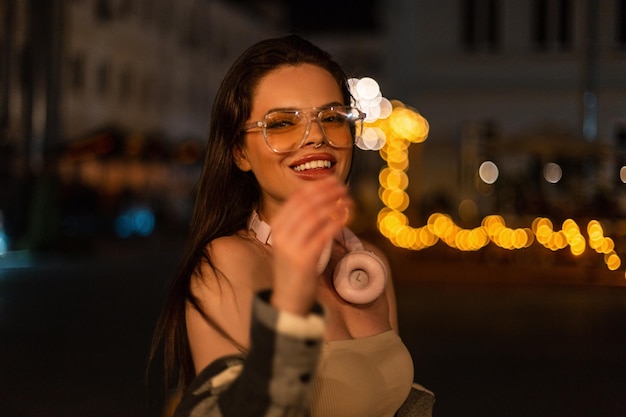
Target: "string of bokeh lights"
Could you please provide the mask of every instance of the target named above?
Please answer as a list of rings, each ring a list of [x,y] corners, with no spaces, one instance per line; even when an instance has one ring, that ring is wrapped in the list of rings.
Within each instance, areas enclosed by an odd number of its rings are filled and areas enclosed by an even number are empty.
[[[412,250],[422,250],[433,246],[440,241],[460,251],[477,251],[492,243],[503,249],[514,250],[528,248],[535,242],[552,251],[557,251],[569,248],[573,256],[581,256],[588,247],[601,254],[608,269],[616,272],[623,262],[615,250],[615,243],[611,237],[606,236],[605,229],[599,220],[590,220],[586,226],[587,239],[581,231],[581,226],[573,219],[566,219],[558,230],[547,217],[536,217],[530,227],[516,228],[508,227],[503,217],[497,214],[488,215],[482,219],[480,226],[470,229],[462,228],[454,222],[450,215],[443,213],[432,213],[424,226],[410,227],[408,218],[404,213],[411,201],[406,190],[409,184],[407,172],[409,165],[409,154],[408,149],[411,144],[424,142],[428,138],[429,122],[417,111],[396,100],[389,100],[383,97],[377,82],[371,78],[353,78],[348,81],[353,98],[352,104],[367,114],[362,135],[357,142],[358,147],[365,150],[376,150],[387,164],[379,173],[379,197],[384,205],[377,215],[377,227],[381,234],[397,247]],[[487,183],[496,181],[498,174],[497,167],[491,160],[481,163],[482,176]]]

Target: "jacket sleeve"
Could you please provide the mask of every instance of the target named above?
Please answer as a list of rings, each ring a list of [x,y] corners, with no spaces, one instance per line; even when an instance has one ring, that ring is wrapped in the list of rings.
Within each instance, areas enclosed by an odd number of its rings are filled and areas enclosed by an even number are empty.
[[[269,303],[269,291],[258,294],[254,301],[251,325],[250,350],[247,356],[240,355],[221,358],[208,365],[194,380],[183,396],[173,417],[238,417],[255,416],[298,417],[308,415],[313,376],[316,369],[324,333],[325,325],[321,307],[317,305],[307,317],[301,317],[274,309]]]
[[[435,401],[435,394],[417,383],[413,383],[410,393],[400,409],[396,412],[396,417],[432,417],[433,412],[433,408]]]

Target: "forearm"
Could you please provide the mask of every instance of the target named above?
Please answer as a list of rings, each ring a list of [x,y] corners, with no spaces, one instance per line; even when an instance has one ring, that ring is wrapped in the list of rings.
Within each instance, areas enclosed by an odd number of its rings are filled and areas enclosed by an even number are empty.
[[[251,344],[249,354],[245,357],[237,357],[223,358],[211,364],[198,375],[183,397],[175,415],[176,417],[267,416],[304,416],[308,413],[311,384],[316,367],[324,331],[324,324],[320,309],[305,317],[301,317],[276,310],[269,305],[269,293],[263,293],[255,298],[251,328]]]

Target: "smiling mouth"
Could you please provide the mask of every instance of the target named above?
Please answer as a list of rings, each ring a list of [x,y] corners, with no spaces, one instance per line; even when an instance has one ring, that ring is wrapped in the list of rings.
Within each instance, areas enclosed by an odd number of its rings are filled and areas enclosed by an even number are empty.
[[[328,160],[312,160],[314,161],[309,161],[292,167],[295,171],[299,172],[318,169],[328,169],[332,167],[332,162]]]

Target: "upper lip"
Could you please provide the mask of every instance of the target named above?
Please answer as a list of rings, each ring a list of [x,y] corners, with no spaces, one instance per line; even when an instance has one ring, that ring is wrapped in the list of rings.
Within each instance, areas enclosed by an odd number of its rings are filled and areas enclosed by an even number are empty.
[[[313,161],[320,161],[318,160],[326,161],[330,161],[333,166],[336,162],[336,158],[332,155],[328,153],[316,153],[314,154],[309,154],[299,158],[290,164],[291,168]]]

